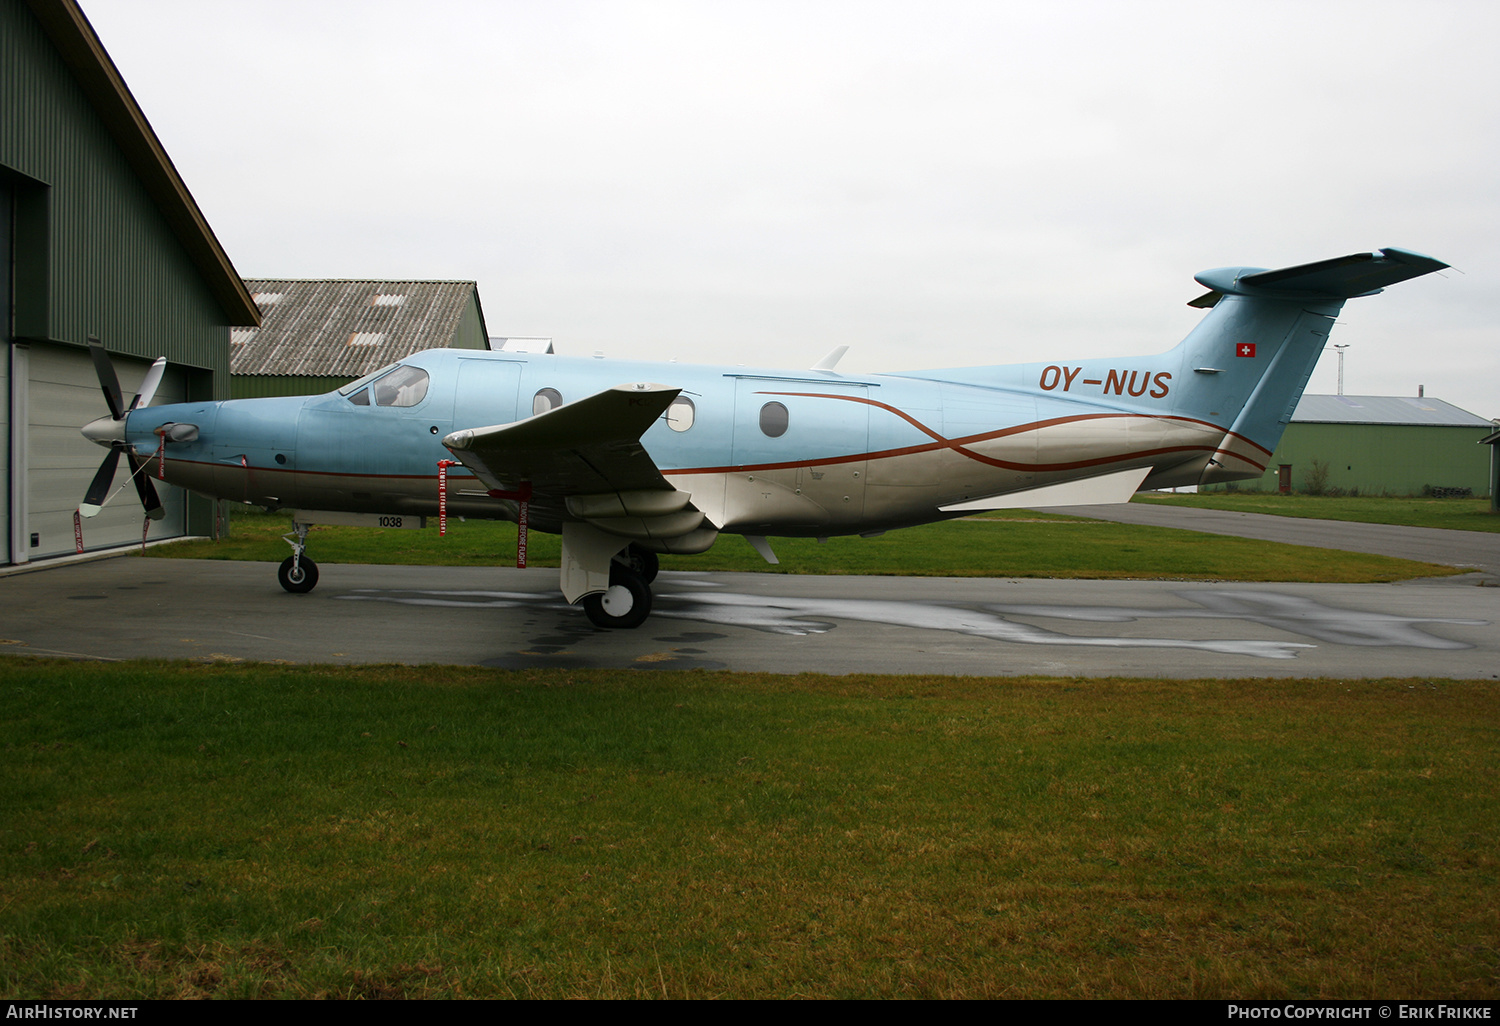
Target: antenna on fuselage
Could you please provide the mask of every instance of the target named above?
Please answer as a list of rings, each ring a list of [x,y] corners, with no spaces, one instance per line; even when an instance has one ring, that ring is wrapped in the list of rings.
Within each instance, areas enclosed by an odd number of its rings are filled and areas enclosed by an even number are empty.
[[[823,358],[810,369],[821,371],[832,371],[840,360],[849,349],[849,345],[841,345],[836,347]]]

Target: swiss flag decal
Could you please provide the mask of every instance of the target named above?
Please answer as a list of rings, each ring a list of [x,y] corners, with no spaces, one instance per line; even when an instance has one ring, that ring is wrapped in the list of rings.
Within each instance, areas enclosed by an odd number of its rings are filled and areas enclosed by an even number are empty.
[[[1236,356],[1243,357],[1254,358],[1256,355],[1256,343],[1241,343],[1236,345]]]

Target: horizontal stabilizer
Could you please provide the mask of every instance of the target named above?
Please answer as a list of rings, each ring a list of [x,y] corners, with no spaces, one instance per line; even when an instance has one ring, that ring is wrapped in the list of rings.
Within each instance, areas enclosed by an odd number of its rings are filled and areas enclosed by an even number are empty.
[[[1448,267],[1445,263],[1415,252],[1385,247],[1374,253],[1360,253],[1302,265],[1272,270],[1243,267],[1214,269],[1195,276],[1197,281],[1218,293],[1273,298],[1350,298],[1377,293],[1387,286]],[[1210,305],[1204,296],[1194,304]]]
[[[1147,467],[1120,471],[1082,480],[1072,481],[988,497],[939,507],[944,512],[973,511],[1018,508],[1031,508],[1051,506],[1127,503],[1153,468]]]

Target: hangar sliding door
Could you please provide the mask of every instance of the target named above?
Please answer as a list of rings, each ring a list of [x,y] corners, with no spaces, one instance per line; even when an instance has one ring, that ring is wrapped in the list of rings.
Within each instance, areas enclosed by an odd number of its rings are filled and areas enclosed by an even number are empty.
[[[80,427],[108,412],[87,350],[78,348],[33,343],[29,353],[26,442],[27,539],[30,559],[73,553],[75,549],[73,515],[107,450],[83,438]],[[129,478],[129,464],[121,459],[111,491],[120,490],[98,516],[83,522],[83,540],[86,551],[141,541],[144,514]],[[166,512],[165,518],[150,525],[150,539],[174,537],[185,534],[185,496],[181,491],[159,480],[153,480]],[[112,355],[125,403],[129,403],[150,365],[145,361]],[[183,401],[185,388],[183,371],[169,366],[157,393],[156,404]]]
[[[15,558],[10,551],[14,543],[10,528],[11,483],[10,474],[12,438],[10,376],[12,318],[11,314],[12,250],[12,193],[8,184],[0,178],[0,561],[10,561]]]

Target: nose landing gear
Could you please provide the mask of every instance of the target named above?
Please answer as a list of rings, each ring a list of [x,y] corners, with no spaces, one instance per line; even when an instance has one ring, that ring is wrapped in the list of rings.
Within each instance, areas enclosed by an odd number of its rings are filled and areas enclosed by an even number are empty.
[[[306,523],[294,522],[295,541],[293,533],[282,536],[293,549],[293,554],[285,559],[278,568],[278,581],[285,590],[294,594],[304,594],[310,592],[316,586],[319,576],[317,564],[305,556],[306,538],[310,525]]]

